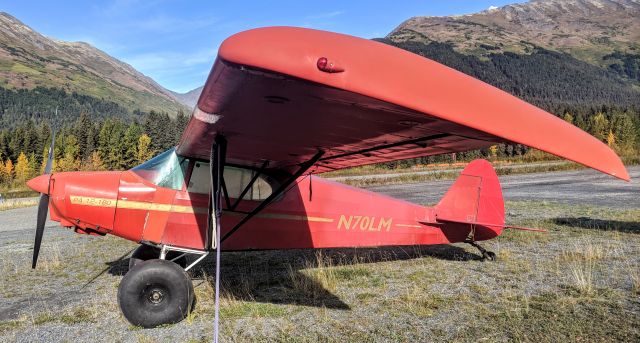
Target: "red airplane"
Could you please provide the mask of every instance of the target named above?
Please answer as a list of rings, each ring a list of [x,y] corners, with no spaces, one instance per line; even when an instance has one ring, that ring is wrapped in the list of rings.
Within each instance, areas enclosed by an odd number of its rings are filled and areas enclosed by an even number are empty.
[[[35,269],[48,209],[52,219],[78,233],[96,235],[112,234],[141,244],[130,258],[130,269],[121,282],[117,295],[123,315],[133,324],[148,327],[181,321],[188,314],[194,301],[193,286],[186,272],[214,250],[218,258],[221,250],[360,247],[443,244],[465,241],[479,248],[484,258],[495,259],[495,255],[475,243],[499,236],[505,227],[503,198],[498,178],[489,162],[480,159],[470,163],[436,207],[425,207],[312,176],[318,173],[375,163],[485,148],[498,143],[519,143],[551,153],[628,181],[629,176],[619,157],[605,144],[559,118],[483,82],[418,55],[374,41],[328,32],[293,27],[269,27],[240,32],[224,41],[190,121],[177,146],[128,171],[51,173],[51,152],[45,174],[29,181],[28,186],[41,193],[33,260]],[[185,255],[198,256],[186,262]]]

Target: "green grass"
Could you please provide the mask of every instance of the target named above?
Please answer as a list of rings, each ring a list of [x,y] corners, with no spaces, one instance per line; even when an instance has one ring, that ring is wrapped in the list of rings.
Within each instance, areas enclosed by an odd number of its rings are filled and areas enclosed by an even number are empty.
[[[42,74],[39,70],[30,67],[20,63],[14,63],[12,67],[11,68],[11,72],[36,76]]]

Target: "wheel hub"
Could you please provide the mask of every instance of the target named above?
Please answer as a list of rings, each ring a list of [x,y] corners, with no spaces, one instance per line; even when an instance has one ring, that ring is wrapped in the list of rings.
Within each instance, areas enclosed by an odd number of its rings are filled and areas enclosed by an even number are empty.
[[[153,304],[158,304],[162,302],[164,298],[164,292],[163,294],[162,290],[156,289],[152,289],[149,293],[147,298],[149,302],[151,302]]]

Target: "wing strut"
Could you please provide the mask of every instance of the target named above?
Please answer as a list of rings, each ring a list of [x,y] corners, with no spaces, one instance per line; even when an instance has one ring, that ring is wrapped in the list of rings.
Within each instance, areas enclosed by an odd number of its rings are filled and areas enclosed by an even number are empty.
[[[222,237],[221,242],[222,243],[232,235],[248,221],[260,212],[276,198],[282,194],[293,182],[316,163],[321,158],[325,151],[318,151],[311,159],[301,164],[299,169],[284,182],[268,197],[264,200],[255,208],[250,212],[237,224],[227,233]]]
[[[222,202],[223,192],[227,200],[224,182],[224,169],[226,154],[227,141],[223,135],[217,134],[211,148],[210,156],[211,190],[210,209],[209,213],[210,223],[208,235],[209,239],[209,249],[216,248],[215,281],[215,305],[214,328],[214,343],[218,343],[219,329],[219,291],[220,269],[220,255],[221,249],[220,238],[221,228],[220,221],[222,210]]]

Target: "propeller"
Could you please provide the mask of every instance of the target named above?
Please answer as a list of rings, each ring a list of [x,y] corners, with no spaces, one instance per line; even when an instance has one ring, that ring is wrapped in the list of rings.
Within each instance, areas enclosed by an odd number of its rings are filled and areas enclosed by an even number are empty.
[[[35,269],[37,262],[41,244],[48,213],[49,197],[49,187],[50,177],[53,161],[54,150],[55,134],[55,130],[52,134],[52,139],[48,154],[48,158],[45,166],[44,175],[48,175],[46,193],[41,193],[38,207],[36,231],[32,263],[32,269]]]

